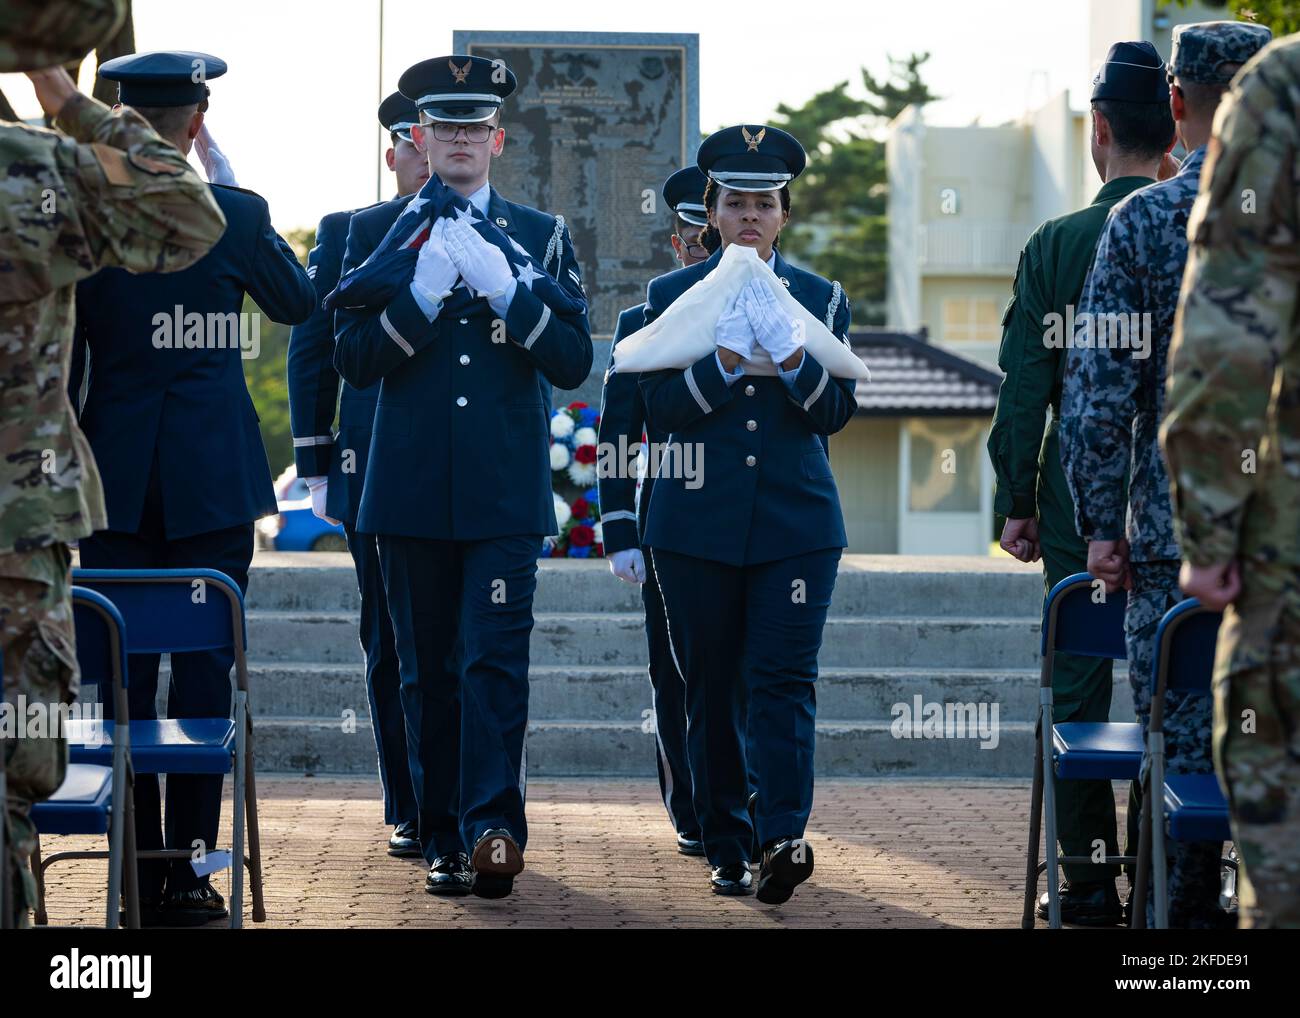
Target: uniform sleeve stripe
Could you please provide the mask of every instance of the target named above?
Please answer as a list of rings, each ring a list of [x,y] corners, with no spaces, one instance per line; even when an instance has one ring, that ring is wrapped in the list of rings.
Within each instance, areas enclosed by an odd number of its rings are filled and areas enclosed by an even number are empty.
[[[309,265],[306,270],[307,277],[314,279],[317,273],[318,267],[317,265]]]
[[[524,341],[523,345],[525,349],[530,349],[547,325],[551,316],[551,308],[543,303],[543,311],[536,324],[533,329]]]
[[[829,379],[829,374],[827,369],[823,367],[821,376],[815,389],[808,399],[801,405],[806,412],[810,407],[819,397],[825,389]]]
[[[618,520],[628,520],[633,522],[637,521],[635,513],[627,510],[617,510],[615,511],[605,512],[601,514],[601,522],[608,523]]]
[[[315,446],[331,445],[333,442],[333,437],[329,435],[323,436],[316,436],[297,438],[293,438],[293,446],[297,448]]]
[[[386,310],[381,313],[379,320],[382,326],[391,339],[410,357],[414,355],[414,351],[410,344],[399,334],[388,318]]]
[[[703,396],[693,375],[693,366],[689,366],[685,371],[684,376],[687,387],[698,404],[705,413],[709,413],[713,410]]]

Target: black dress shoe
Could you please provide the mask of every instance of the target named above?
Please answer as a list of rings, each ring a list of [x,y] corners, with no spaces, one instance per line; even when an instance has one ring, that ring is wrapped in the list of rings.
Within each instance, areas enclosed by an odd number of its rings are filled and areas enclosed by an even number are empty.
[[[720,895],[731,896],[749,895],[753,893],[753,877],[747,865],[742,862],[712,868],[710,881],[712,893]]]
[[[757,899],[766,904],[782,904],[790,898],[796,886],[810,878],[814,868],[813,848],[803,839],[793,839],[783,838],[770,843],[764,848],[757,887]]]
[[[762,851],[757,832],[756,813],[757,795],[756,791],[749,796],[747,804],[747,810],[751,824],[753,835],[750,858],[752,864],[757,865],[761,862]]]
[[[705,856],[705,849],[701,838],[679,832],[676,836],[677,849],[680,854],[691,856]]]
[[[1078,883],[1063,881],[1060,887],[1060,902],[1061,922],[1073,925],[1092,927],[1107,927],[1119,925],[1123,922],[1123,912],[1113,881]],[[1049,896],[1045,891],[1040,897],[1036,910],[1037,917],[1046,921],[1049,917]]]
[[[199,887],[185,891],[168,891],[159,906],[147,911],[143,903],[141,909],[141,926],[186,927],[202,925],[210,921],[229,919],[229,914],[222,896],[207,883]]]
[[[396,825],[393,832],[388,841],[387,851],[390,856],[399,857],[418,857],[422,855],[416,822],[406,821]]]
[[[525,868],[522,852],[512,835],[504,829],[489,829],[477,840],[471,858],[471,864],[474,874],[471,889],[475,896],[491,899],[508,897],[513,888],[513,878]]]
[[[440,896],[462,896],[471,893],[473,878],[468,857],[464,852],[453,852],[435,859],[426,877],[425,888],[428,893]]]

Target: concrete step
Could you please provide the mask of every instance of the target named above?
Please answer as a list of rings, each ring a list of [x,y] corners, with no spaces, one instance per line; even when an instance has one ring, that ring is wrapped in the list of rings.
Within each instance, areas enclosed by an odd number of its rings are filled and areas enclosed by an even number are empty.
[[[998,670],[862,669],[826,667],[820,670],[817,682],[817,713],[821,721],[888,720],[896,716],[895,703],[913,707],[915,697],[921,695],[923,702],[998,703],[1001,721],[1033,721],[1038,707],[1038,671],[1028,670]],[[530,719],[539,722],[572,719],[605,722],[634,723],[651,711],[651,690],[645,666],[534,666],[530,668]],[[359,665],[285,662],[256,664],[250,667],[252,702],[260,717],[312,717],[324,720],[343,719],[346,715],[369,716],[364,671]],[[1125,677],[1117,675],[1111,716],[1125,719],[1131,711],[1131,697]]]
[[[1036,616],[1041,613],[1042,573],[1014,562],[975,557],[850,556],[841,562],[831,613],[852,615],[999,616]],[[246,603],[249,611],[353,612],[359,608],[356,580],[350,557],[344,553],[259,553],[254,560]],[[535,612],[641,612],[640,589],[612,577],[604,561],[542,560],[539,564]]]
[[[888,722],[819,722],[817,729],[816,768],[820,777],[895,776],[1029,777],[1033,768],[1033,725],[1002,722],[996,727],[996,740],[973,738],[897,738]],[[654,781],[655,740],[637,724],[610,722],[555,722],[530,723],[527,745],[528,773],[535,777],[602,776],[641,776]],[[337,723],[307,718],[259,718],[256,724],[256,755],[258,770],[310,774],[372,774],[377,770],[375,751],[370,725],[361,718],[348,732]]]
[[[1039,622],[1037,618],[979,617],[837,617],[827,619],[819,661],[823,667],[883,667],[987,669],[1021,669],[1037,667]],[[646,650],[643,617],[630,613],[553,613],[537,616],[531,642],[531,663],[538,665],[585,665],[634,666],[644,663]],[[349,613],[255,612],[248,617],[249,658],[260,662],[311,661],[359,664],[362,659],[355,617]]]

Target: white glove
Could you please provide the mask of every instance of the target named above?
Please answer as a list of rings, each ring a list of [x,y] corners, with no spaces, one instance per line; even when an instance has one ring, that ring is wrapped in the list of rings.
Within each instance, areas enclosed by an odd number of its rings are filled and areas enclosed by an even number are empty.
[[[767,351],[778,366],[804,346],[804,331],[801,322],[790,318],[765,280],[753,278],[742,290],[740,299],[757,341]]]
[[[331,525],[339,525],[339,521],[328,516],[326,512],[327,488],[328,477],[324,476],[303,478],[311,494],[313,514]]]
[[[195,149],[209,181],[213,183],[231,186],[238,186],[233,170],[228,160],[213,138],[205,122],[195,139]]]
[[[446,248],[460,275],[478,296],[490,299],[504,295],[515,278],[503,252],[480,235],[466,222],[459,220],[448,220],[445,231]]]
[[[751,359],[755,338],[755,334],[742,303],[746,290],[742,288],[731,308],[719,318],[715,332],[715,339],[717,346],[733,351],[746,359]]]
[[[446,220],[437,220],[432,226],[429,238],[420,249],[412,282],[414,286],[430,305],[436,306],[450,294],[460,274],[452,260],[445,239]]]
[[[618,578],[632,584],[640,584],[644,582],[646,575],[643,553],[638,549],[627,549],[612,553],[609,557],[610,571]]]

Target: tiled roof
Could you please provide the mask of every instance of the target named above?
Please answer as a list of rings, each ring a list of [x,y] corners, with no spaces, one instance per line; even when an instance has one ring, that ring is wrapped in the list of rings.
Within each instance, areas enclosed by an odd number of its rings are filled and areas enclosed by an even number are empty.
[[[860,414],[882,416],[991,416],[996,404],[1001,375],[977,362],[931,345],[924,330],[919,334],[872,329],[851,329],[850,340],[854,351],[864,360],[871,372],[871,381],[858,384],[857,399]]]

